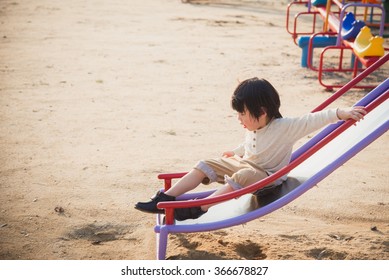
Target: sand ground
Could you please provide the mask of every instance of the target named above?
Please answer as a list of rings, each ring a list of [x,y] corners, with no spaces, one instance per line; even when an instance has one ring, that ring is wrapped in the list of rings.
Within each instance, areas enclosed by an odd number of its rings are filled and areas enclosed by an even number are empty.
[[[286,1],[200,1],[196,4],[182,3],[177,0],[154,0],[132,1],[43,0],[35,1],[1,0],[0,5],[0,231],[0,259],[74,260],[95,259],[155,259],[154,217],[134,210],[133,204],[150,196],[162,185],[156,178],[158,173],[188,171],[198,159],[215,157],[232,148],[242,141],[244,133],[229,104],[230,97],[239,80],[255,76],[266,78],[280,91],[283,115],[296,116],[308,112],[332,94],[319,85],[316,73],[300,67],[301,52],[285,29]],[[173,235],[169,240],[168,259],[389,259],[389,179],[388,175],[389,137],[387,133],[306,194],[280,210],[244,225],[213,232]],[[353,90],[332,106],[349,106],[364,95],[365,91]]]

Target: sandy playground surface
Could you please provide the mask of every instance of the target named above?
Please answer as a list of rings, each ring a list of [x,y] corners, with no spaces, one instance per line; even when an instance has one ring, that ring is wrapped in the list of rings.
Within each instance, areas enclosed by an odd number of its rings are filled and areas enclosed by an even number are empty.
[[[162,185],[156,177],[158,173],[188,171],[199,159],[219,156],[223,151],[233,148],[242,141],[244,133],[229,105],[230,96],[239,81],[254,76],[266,78],[279,90],[282,100],[282,114],[292,116],[304,114],[332,95],[319,85],[316,73],[300,67],[301,50],[294,44],[285,27],[287,1],[200,1],[190,4],[174,0],[153,0],[131,1],[44,0],[36,1],[1,0],[0,5],[1,32],[0,37],[0,150],[0,259],[99,259],[155,259],[154,217],[134,210],[134,203],[147,199]],[[388,132],[303,196],[278,211],[244,225],[212,232],[174,235],[170,237],[167,258],[175,259],[389,259],[389,179],[388,175],[389,137]],[[332,106],[349,106],[364,95],[364,91],[353,90]]]

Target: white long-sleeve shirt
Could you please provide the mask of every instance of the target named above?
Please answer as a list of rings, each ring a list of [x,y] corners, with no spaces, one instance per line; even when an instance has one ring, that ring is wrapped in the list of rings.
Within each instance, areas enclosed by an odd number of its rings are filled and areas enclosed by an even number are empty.
[[[236,155],[243,157],[244,160],[251,161],[271,174],[279,170],[285,166],[290,162],[293,146],[301,138],[319,129],[328,124],[339,121],[337,114],[337,109],[331,109],[314,113],[310,113],[301,117],[291,118],[279,118],[271,120],[265,127],[255,131],[247,131],[244,142],[239,146],[233,150]],[[285,175],[282,179],[286,179]]]

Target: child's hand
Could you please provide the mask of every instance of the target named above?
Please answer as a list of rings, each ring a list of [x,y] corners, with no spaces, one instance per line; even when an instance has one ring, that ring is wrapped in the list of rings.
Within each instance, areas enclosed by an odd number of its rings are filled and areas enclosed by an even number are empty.
[[[339,108],[337,111],[337,115],[340,120],[345,120],[352,119],[356,121],[360,121],[364,116],[367,113],[364,107],[362,106],[355,106],[357,107],[345,108]]]
[[[223,157],[228,157],[226,158],[234,156],[236,154],[232,151],[227,151],[222,154]]]

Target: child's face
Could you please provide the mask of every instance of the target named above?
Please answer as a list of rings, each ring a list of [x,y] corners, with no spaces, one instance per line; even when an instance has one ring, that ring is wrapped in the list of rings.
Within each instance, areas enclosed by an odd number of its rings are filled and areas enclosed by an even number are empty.
[[[243,126],[245,128],[249,130],[250,131],[254,131],[262,128],[266,126],[267,124],[267,115],[265,111],[258,119],[257,119],[250,114],[246,108],[245,111],[241,113],[238,112],[238,119]]]

